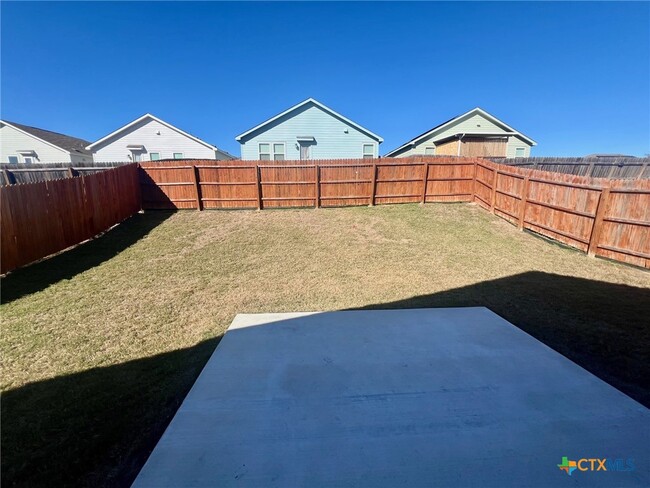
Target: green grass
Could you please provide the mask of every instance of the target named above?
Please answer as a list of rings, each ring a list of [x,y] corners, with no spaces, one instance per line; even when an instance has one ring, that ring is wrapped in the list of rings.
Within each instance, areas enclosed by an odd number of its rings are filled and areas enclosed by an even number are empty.
[[[236,313],[444,306],[485,306],[633,397],[649,406],[650,351],[650,272],[590,257],[527,234],[470,204],[437,204],[307,210],[155,213],[138,215],[98,239],[43,262],[12,273],[2,281],[2,473],[5,486],[73,485],[102,486],[126,485],[132,480]]]

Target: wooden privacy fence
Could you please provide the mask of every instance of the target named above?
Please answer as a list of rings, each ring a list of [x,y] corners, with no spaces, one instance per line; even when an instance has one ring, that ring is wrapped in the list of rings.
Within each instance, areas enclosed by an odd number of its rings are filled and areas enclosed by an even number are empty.
[[[480,159],[476,164],[476,175],[475,198],[478,204],[523,229],[528,229],[582,250],[587,253],[650,268],[650,180],[610,180],[545,172],[507,166]]]
[[[65,249],[95,236],[139,211],[141,207],[140,189],[137,164],[131,164],[85,176],[27,184],[21,184],[0,188],[1,273],[7,272]]]
[[[542,157],[520,158],[487,158],[491,161],[511,166],[576,175],[602,178],[621,179],[650,179],[650,158],[622,157],[611,156],[607,157]]]
[[[350,160],[305,162],[241,161],[184,161],[180,163],[141,163],[142,205],[144,209],[209,208],[237,208],[318,207],[418,202],[474,202],[523,229],[528,229],[595,255],[650,268],[650,180],[610,180],[546,172],[508,166],[477,158],[412,157],[398,159]]]
[[[192,164],[141,163],[143,209],[208,208],[236,208],[319,207],[417,202],[472,201],[475,160],[454,158],[431,158],[427,161],[403,160],[345,160],[310,162],[285,162],[281,165],[273,162],[245,162],[197,161]]]

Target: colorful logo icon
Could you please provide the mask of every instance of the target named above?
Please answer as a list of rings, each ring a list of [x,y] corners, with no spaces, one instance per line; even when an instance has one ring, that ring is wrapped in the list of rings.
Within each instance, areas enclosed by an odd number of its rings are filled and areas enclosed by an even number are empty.
[[[564,471],[569,475],[571,475],[577,468],[577,462],[575,461],[568,460],[568,457],[564,456],[563,458],[562,456],[562,463],[557,465],[559,469]]]

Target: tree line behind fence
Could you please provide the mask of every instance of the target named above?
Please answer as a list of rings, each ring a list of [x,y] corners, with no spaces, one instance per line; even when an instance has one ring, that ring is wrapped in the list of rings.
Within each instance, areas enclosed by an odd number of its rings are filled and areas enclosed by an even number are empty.
[[[508,166],[477,158],[414,157],[401,159],[376,159],[299,162],[187,160],[130,164],[87,176],[1,188],[2,272],[6,272],[67,248],[100,233],[142,209],[264,209],[284,207],[325,207],[403,203],[473,202],[523,229],[527,229],[595,255],[650,268],[650,180],[612,180],[560,174]]]

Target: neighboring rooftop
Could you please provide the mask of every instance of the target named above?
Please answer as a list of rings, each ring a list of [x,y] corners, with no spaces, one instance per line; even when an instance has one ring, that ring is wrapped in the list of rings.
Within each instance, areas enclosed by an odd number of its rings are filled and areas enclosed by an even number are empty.
[[[90,142],[82,139],[51,131],[4,120],[2,122],[26,133],[71,153],[90,155],[90,151],[86,150],[85,148]]]
[[[504,134],[511,135],[516,135],[520,137],[532,146],[538,144],[533,140],[482,109],[479,107],[476,108],[450,119],[422,133],[395,149],[385,154],[385,157],[391,157],[395,154],[403,149],[413,145],[432,134],[465,118],[478,114],[504,129]],[[487,133],[480,132],[476,135],[488,135]]]

